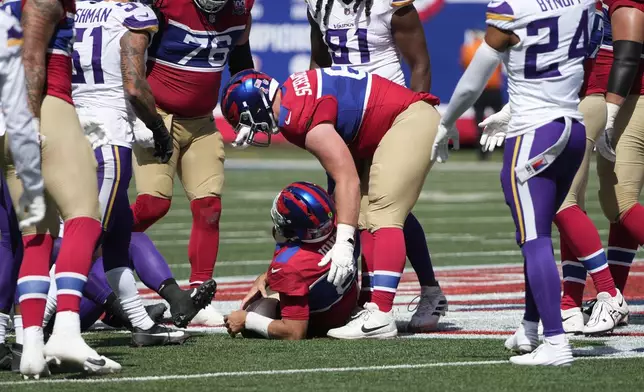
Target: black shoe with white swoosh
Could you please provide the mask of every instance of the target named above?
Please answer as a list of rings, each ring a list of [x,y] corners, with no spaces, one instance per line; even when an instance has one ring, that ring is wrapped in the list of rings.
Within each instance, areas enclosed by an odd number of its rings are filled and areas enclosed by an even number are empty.
[[[182,330],[173,329],[158,325],[154,325],[151,329],[145,330],[135,327],[132,336],[132,345],[138,347],[157,346],[182,344],[191,337],[189,332]]]

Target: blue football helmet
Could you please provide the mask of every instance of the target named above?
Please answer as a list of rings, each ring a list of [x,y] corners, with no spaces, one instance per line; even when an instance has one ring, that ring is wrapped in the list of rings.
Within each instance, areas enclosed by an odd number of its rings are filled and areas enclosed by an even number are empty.
[[[321,187],[315,184],[307,182],[294,182],[283,189],[274,200],[271,212],[275,233],[280,236],[290,241],[299,241],[311,243],[325,241],[335,228],[335,205],[330,195]]]
[[[262,147],[270,146],[271,136],[280,132],[272,108],[272,103],[280,85],[276,80],[265,74],[254,70],[244,70],[232,76],[222,92],[221,109],[224,116],[233,128],[236,136],[233,146],[243,148],[252,145]],[[258,133],[266,135],[268,141],[262,142],[254,139]]]

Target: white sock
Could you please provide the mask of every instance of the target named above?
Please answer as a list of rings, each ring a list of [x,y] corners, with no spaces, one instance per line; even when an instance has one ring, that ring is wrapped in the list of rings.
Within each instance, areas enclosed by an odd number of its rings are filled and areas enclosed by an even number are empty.
[[[9,319],[9,315],[2,313],[0,313],[0,345],[4,344],[5,342],[6,330],[8,325]]]
[[[16,343],[22,345],[24,340],[23,337],[23,325],[22,316],[18,314],[16,314],[13,319],[15,334],[16,339]]]
[[[54,264],[50,271],[50,283],[45,311],[43,319],[43,328],[46,326],[56,312],[57,302],[57,289],[55,277],[55,269],[56,265]]]
[[[33,326],[24,329],[24,336],[25,342],[28,342],[28,345],[41,350],[44,345],[44,336],[42,327]]]
[[[565,334],[560,334],[548,337],[544,337],[544,340],[548,343],[552,345],[559,345],[567,343],[567,340]]]
[[[140,328],[144,330],[150,329],[154,324],[144,307],[136,287],[136,283],[133,272],[130,268],[124,267],[119,267],[106,272],[106,276],[108,281],[118,298],[133,327]]]
[[[64,311],[60,312],[57,312],[52,334],[58,334],[75,336],[76,335],[80,336],[80,318],[78,313],[71,311]]]
[[[522,320],[522,324],[527,334],[538,334],[538,328],[539,322],[528,321],[526,320]]]

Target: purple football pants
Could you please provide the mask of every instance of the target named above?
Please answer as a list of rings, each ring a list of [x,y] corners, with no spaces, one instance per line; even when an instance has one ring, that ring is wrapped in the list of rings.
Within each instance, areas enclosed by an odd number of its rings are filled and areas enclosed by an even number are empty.
[[[23,251],[22,238],[18,225],[18,221],[4,177],[4,174],[0,172],[0,261],[0,312],[5,313],[9,313],[13,304],[14,296],[16,289],[19,269],[21,264]]]
[[[574,177],[583,159],[586,140],[585,128],[583,124],[573,120],[571,126],[571,135],[564,149],[551,165],[545,170],[522,183],[517,179],[514,168],[523,166],[532,158],[542,153],[557,142],[565,129],[565,119],[560,118],[523,135],[506,140],[503,167],[501,173],[501,181],[506,203],[510,208],[516,228],[516,240],[521,248],[525,263],[524,268],[526,283],[526,311],[523,319],[530,321],[542,320],[545,336],[552,336],[564,333],[560,313],[560,280],[554,256],[551,238],[551,227],[556,213],[568,192]]]

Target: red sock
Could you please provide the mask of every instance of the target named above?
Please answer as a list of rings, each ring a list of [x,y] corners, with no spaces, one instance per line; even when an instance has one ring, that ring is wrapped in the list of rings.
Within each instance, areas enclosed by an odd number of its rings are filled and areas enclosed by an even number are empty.
[[[361,289],[357,305],[362,306],[367,302],[371,302],[373,287],[372,283],[374,269],[373,268],[373,259],[374,255],[373,251],[374,239],[373,235],[367,230],[361,230],[360,234],[361,258],[362,272]]]
[[[392,308],[395,295],[404,267],[406,260],[406,251],[403,230],[398,228],[382,228],[377,230],[373,233],[374,241],[373,249],[374,257],[374,270],[372,302],[378,305],[379,309],[384,312],[389,312]]]
[[[629,231],[620,222],[610,224],[608,247],[608,262],[610,270],[616,286],[623,294],[631,266],[636,254],[638,247],[638,243],[636,239],[632,237]]]
[[[597,230],[592,221],[579,206],[574,205],[559,212],[555,218],[555,222],[575,257],[575,259],[581,262],[590,274],[597,292],[607,292],[612,296],[616,295],[616,291],[615,284],[609,269],[602,243]]]
[[[65,221],[65,231],[56,263],[56,282],[58,291],[57,296],[57,312],[68,311],[78,312],[83,290],[92,262],[92,257],[98,240],[102,232],[101,223],[93,218],[85,217],[77,217]]]
[[[620,222],[629,233],[632,238],[637,241],[637,244],[640,245],[644,244],[644,207],[638,203],[632,207],[621,216]]]
[[[172,200],[153,196],[148,194],[142,194],[137,196],[136,200],[131,206],[133,213],[134,222],[133,227],[133,232],[143,232],[153,224],[165,216],[169,210],[171,205],[171,201]]]
[[[40,327],[42,326],[50,282],[49,269],[49,261],[53,244],[53,238],[49,235],[42,234],[38,235],[29,235],[22,238],[24,246],[24,250],[23,261],[19,271],[18,288],[19,300],[23,321],[23,328],[35,326]]]
[[[567,242],[563,234],[560,233],[560,243],[562,267],[563,279],[563,293],[561,303],[561,309],[565,310],[576,307],[581,307],[582,303],[585,286],[586,272],[585,267],[576,259]]]
[[[206,197],[191,201],[190,206],[192,213],[193,223],[188,250],[188,255],[191,266],[190,285],[197,285],[202,283],[207,280],[212,278],[215,264],[217,258],[219,243],[219,222],[222,208],[220,197]]]

